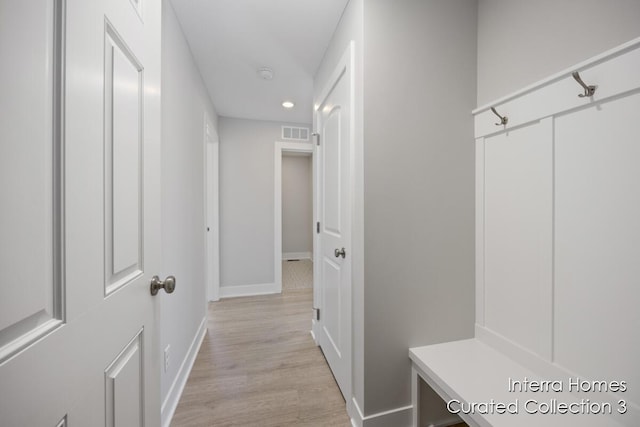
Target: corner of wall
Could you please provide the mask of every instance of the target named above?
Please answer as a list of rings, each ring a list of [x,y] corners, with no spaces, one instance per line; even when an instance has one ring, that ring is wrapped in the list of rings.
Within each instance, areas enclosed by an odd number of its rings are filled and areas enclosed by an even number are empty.
[[[407,406],[366,416],[364,416],[355,398],[353,398],[352,401],[351,422],[354,427],[387,427],[391,426],[398,427],[408,427],[412,426],[413,406]]]
[[[381,1],[365,3],[364,40],[364,206],[365,275],[364,298],[364,399],[358,399],[366,419],[402,418],[410,409],[410,366],[407,353],[409,347],[467,338],[473,335],[474,315],[474,156],[472,111],[475,106],[476,25],[477,17],[475,5],[470,2],[426,2],[399,0],[393,3]]]

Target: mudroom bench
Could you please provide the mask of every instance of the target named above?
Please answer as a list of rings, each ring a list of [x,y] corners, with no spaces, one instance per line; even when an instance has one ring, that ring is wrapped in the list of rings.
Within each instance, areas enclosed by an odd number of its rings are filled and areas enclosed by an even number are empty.
[[[640,289],[637,282],[640,275],[640,194],[638,190],[640,149],[640,37],[473,111],[475,124],[475,199],[476,261],[475,338],[409,349],[412,365],[414,426],[448,426],[457,422],[451,411],[471,426],[547,426],[640,427],[640,341],[638,337]],[[450,406],[446,412],[442,406],[426,411],[420,418],[420,388],[423,379]],[[423,404],[441,403],[437,397],[425,395]]]
[[[413,426],[419,426],[420,416],[420,381],[425,381],[449,406],[462,420],[472,427],[528,427],[553,426],[564,427],[578,425],[582,427],[623,427],[608,413],[609,409],[615,413],[622,408],[615,402],[603,400],[601,393],[568,393],[569,389],[593,387],[591,382],[586,383],[576,377],[559,377],[545,383],[541,377],[506,355],[476,338],[454,342],[411,348],[408,353],[412,363],[412,384]],[[443,427],[452,424],[452,418],[428,419],[422,425]]]

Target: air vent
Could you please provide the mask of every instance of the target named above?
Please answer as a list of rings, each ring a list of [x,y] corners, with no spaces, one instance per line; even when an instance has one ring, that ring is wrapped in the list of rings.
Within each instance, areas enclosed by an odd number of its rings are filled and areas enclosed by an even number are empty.
[[[290,140],[309,141],[309,128],[301,127],[282,126],[282,140]]]

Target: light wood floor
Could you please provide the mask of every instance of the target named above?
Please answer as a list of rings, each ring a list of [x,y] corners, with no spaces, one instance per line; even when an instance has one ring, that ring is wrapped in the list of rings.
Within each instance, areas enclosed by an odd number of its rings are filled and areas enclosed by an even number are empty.
[[[173,419],[172,426],[265,426],[350,426],[343,398],[319,349],[313,342],[309,332],[311,324],[312,289],[292,289],[278,295],[229,299],[209,304],[208,331]]]

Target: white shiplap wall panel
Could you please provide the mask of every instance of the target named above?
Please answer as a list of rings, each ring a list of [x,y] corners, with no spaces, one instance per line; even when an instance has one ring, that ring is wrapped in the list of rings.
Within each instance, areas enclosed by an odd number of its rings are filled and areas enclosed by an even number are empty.
[[[560,117],[556,120],[555,129],[556,133],[555,290],[555,330],[554,339],[555,361],[588,378],[607,380],[624,380],[633,384],[625,394],[630,401],[640,402],[640,335],[636,329],[640,324],[640,201],[640,136],[637,131],[640,120],[640,94],[636,94]]]
[[[512,131],[499,134],[485,139],[484,233],[485,243],[484,250],[485,326],[541,356],[549,358],[551,354],[551,334],[552,232],[552,129],[550,120],[546,119]]]
[[[628,414],[616,416],[624,425],[637,425],[640,420],[640,370],[636,367],[640,356],[640,312],[637,308],[640,304],[640,165],[640,73],[640,39],[636,39],[475,111],[476,129],[476,226],[476,264],[476,338],[498,349],[523,365],[551,379],[575,376],[594,381],[626,381],[628,390],[622,393],[596,393],[596,398],[616,404],[620,398],[627,402]],[[577,97],[583,91],[570,75],[573,70],[579,70],[586,83],[598,85],[593,97]],[[507,126],[496,126],[497,117],[488,109],[492,105],[509,118]]]

